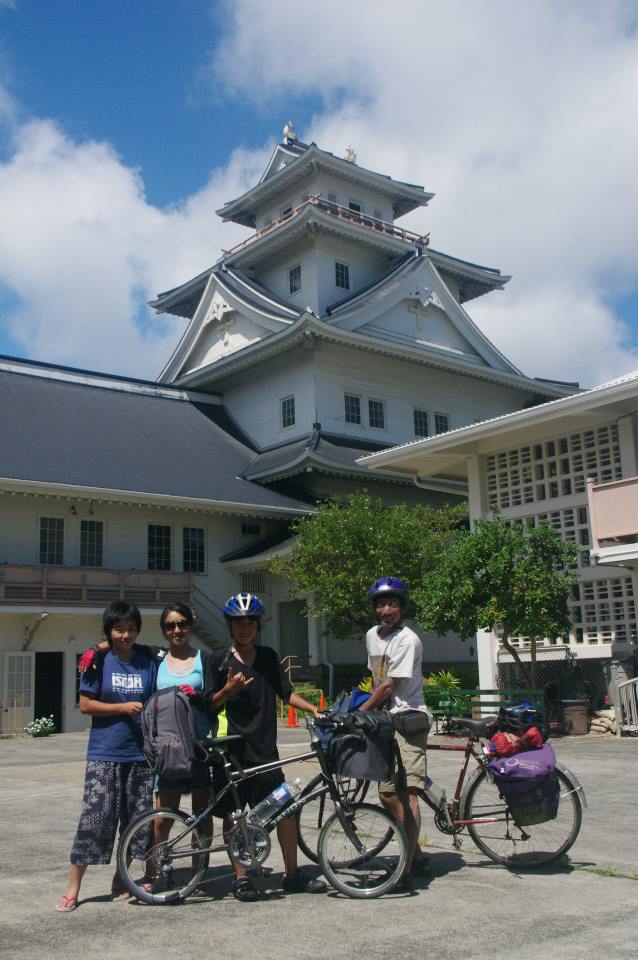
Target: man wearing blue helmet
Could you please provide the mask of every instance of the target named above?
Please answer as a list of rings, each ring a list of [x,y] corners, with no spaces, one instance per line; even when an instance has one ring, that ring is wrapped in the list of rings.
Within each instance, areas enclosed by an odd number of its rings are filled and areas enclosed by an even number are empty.
[[[422,658],[422,642],[418,635],[402,622],[410,599],[407,584],[397,576],[377,579],[368,591],[378,623],[366,635],[369,668],[373,677],[373,691],[371,697],[362,705],[361,710],[379,709],[387,705],[393,717],[403,770],[397,770],[391,781],[379,783],[379,797],[384,807],[405,829],[408,840],[408,886],[410,876],[423,876],[428,870],[428,857],[421,851],[418,841],[421,820],[417,792],[423,789],[426,776],[426,747],[430,718],[423,697]]]
[[[296,708],[317,715],[318,709],[295,692],[275,650],[269,647],[254,644],[265,608],[259,597],[249,593],[241,593],[229,598],[223,611],[228,624],[232,641],[230,649],[215,656],[212,689],[206,691],[213,709],[219,710],[225,704],[229,733],[244,736],[238,756],[245,768],[280,759],[277,748],[276,697]],[[285,872],[283,886],[285,892],[323,892],[326,888],[324,881],[313,879],[297,869],[297,836],[295,819],[287,818],[278,823],[277,832],[283,856]],[[243,803],[253,807],[284,782],[283,771],[279,768],[242,782],[237,786]],[[250,902],[257,899],[257,891],[241,865],[233,863],[235,878],[233,893],[238,900]],[[229,809],[223,807],[214,811],[216,816],[224,815],[224,830],[230,829]]]

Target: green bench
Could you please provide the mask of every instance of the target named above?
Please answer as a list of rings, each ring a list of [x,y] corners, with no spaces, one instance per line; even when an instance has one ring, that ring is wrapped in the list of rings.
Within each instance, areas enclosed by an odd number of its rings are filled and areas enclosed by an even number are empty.
[[[545,713],[545,704],[544,693],[542,689],[521,688],[483,689],[479,688],[469,689],[460,688],[450,692],[449,699],[438,698],[438,706],[427,705],[435,720],[437,734],[441,722],[447,722],[451,716],[466,716],[476,720],[486,716],[497,714],[500,708],[512,701],[529,701],[543,718]]]

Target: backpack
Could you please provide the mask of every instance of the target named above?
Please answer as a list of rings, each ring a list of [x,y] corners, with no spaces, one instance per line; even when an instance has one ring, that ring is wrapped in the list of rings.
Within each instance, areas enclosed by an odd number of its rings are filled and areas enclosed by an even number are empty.
[[[540,749],[522,752],[512,756],[490,760],[488,766],[494,781],[507,804],[517,825],[524,826],[542,823],[555,818],[558,811],[560,787],[555,768],[556,761],[554,752],[550,744],[545,744]]]
[[[164,780],[178,781],[190,778],[193,774],[193,765],[208,760],[208,753],[197,738],[191,706],[188,697],[176,687],[169,687],[155,692],[144,705],[141,721],[143,740],[143,752],[153,772]]]

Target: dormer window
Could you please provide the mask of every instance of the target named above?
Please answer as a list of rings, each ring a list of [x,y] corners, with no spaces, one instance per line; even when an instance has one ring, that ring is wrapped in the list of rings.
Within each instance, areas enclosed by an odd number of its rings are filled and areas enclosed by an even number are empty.
[[[289,270],[289,292],[291,295],[301,291],[301,265],[297,264]]]
[[[341,262],[335,262],[335,282],[337,287],[342,289],[349,290],[350,288],[349,266]]]

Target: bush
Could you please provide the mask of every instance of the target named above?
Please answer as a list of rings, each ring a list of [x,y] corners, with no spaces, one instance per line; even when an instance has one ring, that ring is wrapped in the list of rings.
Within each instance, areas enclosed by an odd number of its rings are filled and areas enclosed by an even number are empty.
[[[56,732],[55,724],[53,714],[52,716],[36,719],[27,724],[24,729],[25,734],[35,737],[46,737]]]

